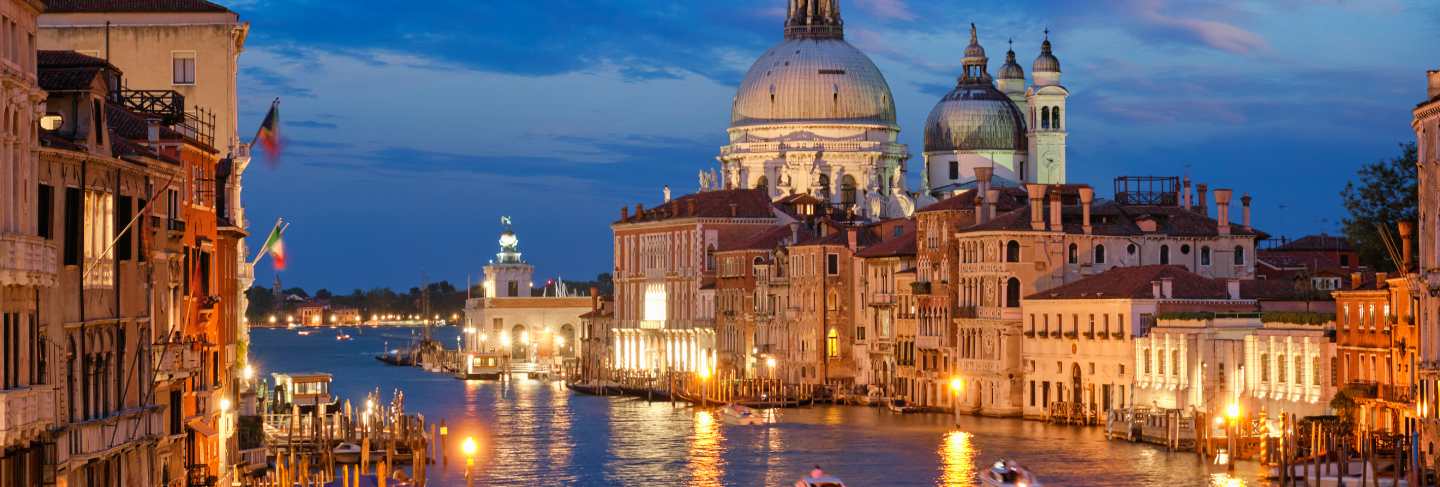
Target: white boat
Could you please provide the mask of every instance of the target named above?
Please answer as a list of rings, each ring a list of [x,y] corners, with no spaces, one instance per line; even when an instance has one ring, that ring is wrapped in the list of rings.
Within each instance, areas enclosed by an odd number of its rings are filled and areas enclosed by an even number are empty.
[[[348,334],[341,333],[343,334],[337,334],[336,339],[338,341],[347,341],[352,339],[352,337]]]
[[[731,403],[721,408],[720,410],[722,421],[728,424],[743,425],[758,425],[763,424],[767,421],[758,412],[751,408],[742,405]]]
[[[798,480],[794,483],[794,487],[845,487],[844,482],[833,476],[826,474],[817,466],[808,475]]]
[[[1033,474],[1017,463],[1009,460],[1002,459],[995,462],[990,468],[976,474],[982,485],[997,487],[1038,487],[1042,485]]]
[[[899,398],[895,398],[887,402],[886,407],[891,411],[897,413],[913,413],[919,409],[908,404],[905,399]]]
[[[359,463],[361,455],[361,446],[351,443],[339,443],[333,450],[335,462],[345,464],[352,464]]]
[[[314,332],[310,330],[301,330],[296,333],[300,336],[307,336]]]

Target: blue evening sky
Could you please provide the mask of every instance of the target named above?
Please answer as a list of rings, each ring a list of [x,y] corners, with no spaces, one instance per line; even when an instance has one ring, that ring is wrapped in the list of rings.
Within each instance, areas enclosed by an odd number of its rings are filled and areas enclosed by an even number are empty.
[[[373,0],[228,0],[252,26],[240,73],[242,133],[249,135],[273,97],[281,97],[285,155],[276,169],[259,159],[246,174],[245,198],[255,248],[278,215],[290,220],[284,285],[336,289],[417,286],[422,274],[461,284],[494,256],[500,215],[512,215],[525,257],[537,266],[537,282],[553,276],[586,280],[611,267],[610,223],[623,205],[656,204],[666,183],[680,193],[695,190],[697,170],[714,167],[736,86],[753,59],[779,39],[786,0],[561,0],[529,1],[463,0],[410,3]],[[911,189],[919,186],[922,120],[957,76],[970,21],[975,23],[996,71],[1011,37],[1026,75],[1047,26],[1070,91],[1069,178],[1108,196],[1118,175],[1190,175],[1197,181],[1255,196],[1255,224],[1276,236],[1338,231],[1342,210],[1338,193],[1360,164],[1396,154],[1398,143],[1411,140],[1410,110],[1424,95],[1424,70],[1440,68],[1440,5],[1430,0],[1099,1],[841,0],[848,39],[879,64],[895,95],[904,143],[911,147]],[[256,283],[268,287],[273,273],[262,263]]]

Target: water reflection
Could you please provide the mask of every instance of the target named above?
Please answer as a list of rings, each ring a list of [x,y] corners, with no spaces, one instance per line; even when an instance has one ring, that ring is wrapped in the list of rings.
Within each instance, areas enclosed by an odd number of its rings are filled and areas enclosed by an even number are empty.
[[[972,485],[975,474],[974,451],[972,445],[972,434],[968,432],[955,430],[948,433],[944,436],[939,452],[941,465],[941,476],[937,484],[950,486],[963,485]]]
[[[689,452],[689,471],[693,477],[689,485],[719,485],[723,472],[721,456],[721,445],[723,439],[718,421],[714,414],[707,410],[697,410],[695,414],[694,432],[691,437]]]

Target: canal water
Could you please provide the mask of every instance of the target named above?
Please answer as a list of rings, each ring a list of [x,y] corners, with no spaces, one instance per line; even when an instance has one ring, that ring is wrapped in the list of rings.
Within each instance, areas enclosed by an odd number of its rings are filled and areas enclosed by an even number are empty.
[[[765,426],[727,426],[709,412],[642,399],[575,395],[557,382],[517,381],[506,387],[490,381],[463,381],[415,368],[386,366],[372,358],[387,347],[400,347],[414,338],[414,328],[344,328],[354,339],[337,342],[335,330],[318,330],[306,337],[285,329],[252,329],[251,357],[261,374],[276,372],[328,372],[336,375],[332,390],[339,397],[360,405],[367,392],[379,387],[387,400],[396,388],[405,390],[407,411],[423,413],[428,421],[447,420],[450,433],[450,466],[436,465],[430,472],[435,485],[464,485],[463,461],[458,454],[459,437],[474,435],[479,441],[474,485],[666,485],[788,486],[816,464],[854,486],[976,485],[975,472],[999,458],[1015,459],[1035,471],[1047,486],[1260,486],[1258,465],[1241,463],[1234,475],[1227,475],[1223,467],[1206,466],[1192,453],[1168,453],[1152,446],[1105,440],[1100,429],[1053,426],[1038,422],[964,416],[955,428],[953,416],[929,414],[897,415],[881,409],[854,407],[817,407],[774,411],[772,424]],[[457,335],[456,328],[437,328],[435,337],[448,345]]]

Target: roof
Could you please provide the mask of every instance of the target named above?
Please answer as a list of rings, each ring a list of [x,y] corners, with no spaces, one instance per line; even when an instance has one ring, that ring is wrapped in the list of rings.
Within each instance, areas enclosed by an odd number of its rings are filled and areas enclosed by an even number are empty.
[[[727,190],[705,191],[682,196],[650,209],[642,209],[628,216],[614,223],[636,223],[684,218],[775,218],[775,213],[769,198],[763,189],[733,189]]]
[[[910,256],[916,255],[917,248],[916,239],[916,233],[913,229],[909,229],[901,235],[881,242],[877,244],[867,247],[859,252],[857,252],[857,256],[867,258],[882,258],[887,257]]]
[[[863,53],[842,39],[786,39],[762,54],[747,71],[733,100],[731,127],[794,123],[847,123],[896,127],[896,110],[891,91],[880,69]]]
[[[732,245],[723,246],[715,250],[719,251],[766,250],[771,250],[785,244],[792,243],[792,231],[789,225],[777,225],[755,235],[750,239],[739,241]],[[794,232],[798,234],[798,240],[803,241],[814,237],[814,233],[807,227],[800,224]]]
[[[37,50],[37,76],[40,87],[48,92],[65,91],[87,91],[91,89],[94,80],[100,72],[107,69],[119,73],[118,69],[104,60],[71,51]]]
[[[1176,206],[1148,205],[1122,205],[1112,200],[1095,201],[1092,207],[1092,233],[1097,235],[1130,236],[1153,234],[1188,237],[1219,236],[1219,222],[1199,212]],[[988,222],[967,227],[965,231],[1031,231],[1030,210],[1028,205],[998,215]],[[1078,205],[1063,205],[1061,221],[1064,232],[1075,234],[1083,233],[1083,209]],[[1259,236],[1256,231],[1241,225],[1231,224],[1230,235],[1249,236]],[[1046,222],[1045,228],[1049,228],[1049,204],[1048,199],[1042,208],[1041,220]],[[1155,226],[1154,231],[1145,231],[1141,226],[1151,221]]]
[[[1321,234],[1306,236],[1269,250],[1273,251],[1350,251],[1354,249],[1344,237]]]
[[[157,152],[143,145],[142,141],[148,141],[148,123],[140,116],[112,103],[106,103],[106,116],[111,135],[111,147],[115,156],[121,156],[134,155],[155,158],[168,162],[179,164],[177,159]],[[161,139],[179,139],[183,138],[180,133],[162,126],[160,135]]]
[[[231,12],[226,7],[204,0],[45,0],[45,14],[66,13],[153,13],[157,12],[218,13]]]
[[[1031,295],[1025,299],[1154,299],[1152,282],[1168,278],[1172,281],[1171,299],[1229,299],[1226,283],[1193,273],[1178,265],[1150,265],[1134,267],[1117,267],[1100,274]]]
[[[937,202],[920,209],[916,212],[974,210],[977,191],[965,191]],[[1010,211],[1027,205],[1028,197],[1025,189],[1014,187],[993,187],[999,191],[1000,197],[996,204],[996,208],[998,212]]]

